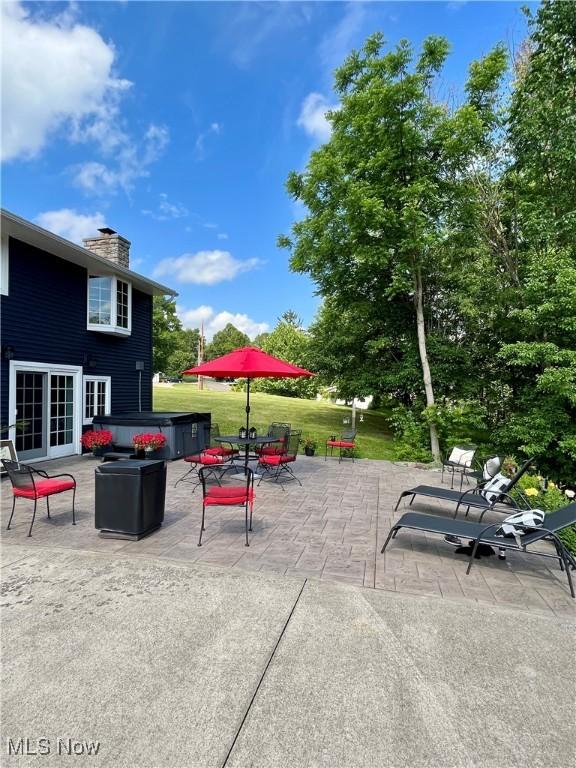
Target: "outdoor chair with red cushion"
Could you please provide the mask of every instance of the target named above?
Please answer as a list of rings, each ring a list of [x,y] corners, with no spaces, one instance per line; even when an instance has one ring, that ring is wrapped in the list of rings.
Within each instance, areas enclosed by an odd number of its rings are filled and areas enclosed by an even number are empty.
[[[339,448],[339,464],[342,460],[346,452],[348,452],[354,462],[355,439],[356,435],[356,430],[346,430],[338,437],[332,437],[326,441],[325,452],[325,461],[327,458],[328,452],[328,448],[330,448],[330,454],[332,457],[334,448]]]
[[[215,456],[225,457],[225,458],[230,459],[240,454],[239,451],[231,446],[229,447],[225,447],[214,440],[214,438],[220,437],[219,424],[212,423],[210,430],[210,446],[204,449],[203,453]]]
[[[198,547],[202,546],[202,534],[205,529],[206,506],[245,506],[245,546],[249,547],[248,532],[252,530],[252,524],[254,493],[254,478],[252,470],[247,468],[241,472],[245,472],[241,479],[237,479],[238,467],[231,464],[217,468],[201,467],[199,473],[203,493],[202,519]]]
[[[285,452],[286,444],[291,431],[291,424],[287,423],[273,422],[268,429],[267,435],[277,439],[269,445],[255,448],[255,452],[258,456],[263,455],[269,455],[273,456],[281,454]]]
[[[193,485],[192,494],[196,489],[201,483],[199,471],[202,467],[215,467],[222,466],[229,458],[222,456],[212,455],[205,452],[198,453],[184,456],[183,460],[191,465],[185,474],[177,480],[173,487],[175,487],[181,482],[189,483]]]
[[[295,479],[301,487],[301,482],[295,475],[291,466],[296,460],[298,453],[298,449],[301,439],[301,430],[290,432],[282,452],[274,455],[261,455],[258,462],[258,468],[266,473],[261,478],[258,484],[259,486],[266,475],[277,483],[284,472],[288,479]]]
[[[45,471],[36,469],[30,466],[16,461],[2,460],[3,465],[11,481],[13,498],[12,510],[7,527],[9,530],[14,515],[16,499],[22,498],[34,501],[33,515],[28,534],[30,536],[35,519],[38,499],[46,498],[48,519],[50,517],[49,497],[69,490],[73,490],[72,505],[72,524],[75,525],[75,502],[76,482],[73,476],[68,474],[49,475]]]

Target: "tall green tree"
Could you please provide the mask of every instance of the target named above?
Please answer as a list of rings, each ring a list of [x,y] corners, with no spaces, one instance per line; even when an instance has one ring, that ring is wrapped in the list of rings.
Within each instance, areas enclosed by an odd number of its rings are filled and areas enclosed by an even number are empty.
[[[155,296],[153,300],[153,318],[152,322],[153,344],[153,368],[154,372],[168,373],[170,366],[170,358],[178,348],[179,342],[179,334],[182,330],[181,322],[176,313],[176,305],[173,299],[163,296]]]
[[[183,371],[196,365],[198,361],[198,345],[200,334],[199,329],[183,329],[177,333],[177,346],[168,359],[168,366],[166,372],[171,375],[179,375]]]
[[[533,16],[529,13],[530,36],[516,63],[516,78],[511,104],[508,136],[513,161],[505,177],[510,193],[507,202],[516,237],[519,268],[518,283],[508,322],[514,337],[506,339],[500,357],[506,368],[511,397],[511,412],[498,433],[508,447],[518,446],[527,454],[537,456],[542,467],[566,480],[576,481],[576,3],[544,1]]]
[[[228,353],[236,349],[249,345],[250,341],[249,337],[229,322],[223,329],[215,334],[211,343],[206,346],[205,355],[205,360],[209,361]]]
[[[415,337],[420,360],[421,382],[429,415],[431,449],[435,459],[441,458],[435,414],[435,394],[429,358],[427,316],[429,321],[433,304],[451,278],[444,255],[451,237],[453,217],[466,206],[469,190],[465,175],[485,151],[496,120],[496,95],[507,63],[501,46],[471,66],[464,103],[454,109],[434,98],[434,89],[450,48],[442,37],[428,37],[416,59],[409,41],[402,41],[389,53],[383,53],[384,40],[380,33],[369,37],[361,51],[353,51],[335,74],[335,89],[341,105],[328,116],[333,128],[330,140],[311,155],[304,173],[291,173],[287,182],[288,194],[305,205],[309,213],[293,226],[292,237],[281,236],[279,244],[291,249],[291,267],[296,271],[310,273],[322,295],[343,309],[368,302],[378,307],[384,317],[395,302],[412,304],[412,324],[408,331]]]
[[[253,346],[257,347],[258,348],[263,348],[263,346],[267,338],[269,337],[270,333],[268,332],[263,332],[259,334],[258,334],[253,341]]]
[[[301,320],[295,312],[288,310],[279,318],[276,326],[263,342],[262,349],[266,352],[287,362],[306,368],[308,364],[308,351],[310,340],[309,334],[303,329]],[[314,398],[318,390],[318,383],[316,378],[284,378],[280,379],[270,378],[255,379],[251,387],[255,390],[289,397]]]

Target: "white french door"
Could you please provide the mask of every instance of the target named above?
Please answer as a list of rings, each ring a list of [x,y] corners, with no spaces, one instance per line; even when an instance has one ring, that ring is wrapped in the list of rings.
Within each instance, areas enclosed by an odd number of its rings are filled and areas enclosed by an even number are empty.
[[[50,372],[49,377],[49,407],[48,454],[50,458],[56,458],[74,453],[74,408],[75,404],[74,381],[74,376],[69,374],[55,373]]]
[[[80,452],[81,412],[81,368],[73,366],[56,366],[15,361],[11,361],[10,382],[10,411],[14,416],[15,427],[11,428],[11,437],[14,441],[19,458],[23,460],[56,458]]]

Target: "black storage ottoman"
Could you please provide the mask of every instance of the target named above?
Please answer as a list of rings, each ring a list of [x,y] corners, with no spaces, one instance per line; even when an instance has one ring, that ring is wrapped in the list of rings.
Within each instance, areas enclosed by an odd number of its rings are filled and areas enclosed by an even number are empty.
[[[166,466],[164,461],[152,460],[125,460],[99,465],[95,471],[95,527],[100,530],[101,537],[138,540],[158,529],[162,524],[164,516],[166,481]]]

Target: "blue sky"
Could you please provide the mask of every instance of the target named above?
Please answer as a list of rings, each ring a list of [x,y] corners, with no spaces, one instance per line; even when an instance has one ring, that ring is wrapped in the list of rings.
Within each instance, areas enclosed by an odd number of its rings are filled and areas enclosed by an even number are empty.
[[[178,290],[178,308],[185,326],[197,327],[202,318],[209,336],[230,320],[251,336],[274,325],[279,314],[293,308],[308,325],[320,303],[308,278],[289,272],[287,253],[276,249],[276,240],[301,213],[283,190],[288,171],[302,169],[311,150],[329,136],[323,112],[336,101],[331,91],[331,73],[351,48],[359,46],[368,34],[380,29],[391,44],[405,36],[417,46],[427,34],[444,34],[454,46],[441,86],[446,94],[460,94],[469,61],[487,52],[498,41],[516,48],[527,31],[519,2],[454,2],[309,3],[161,2],[3,3],[3,67],[2,206],[78,242],[105,223],[132,241],[132,267]]]

